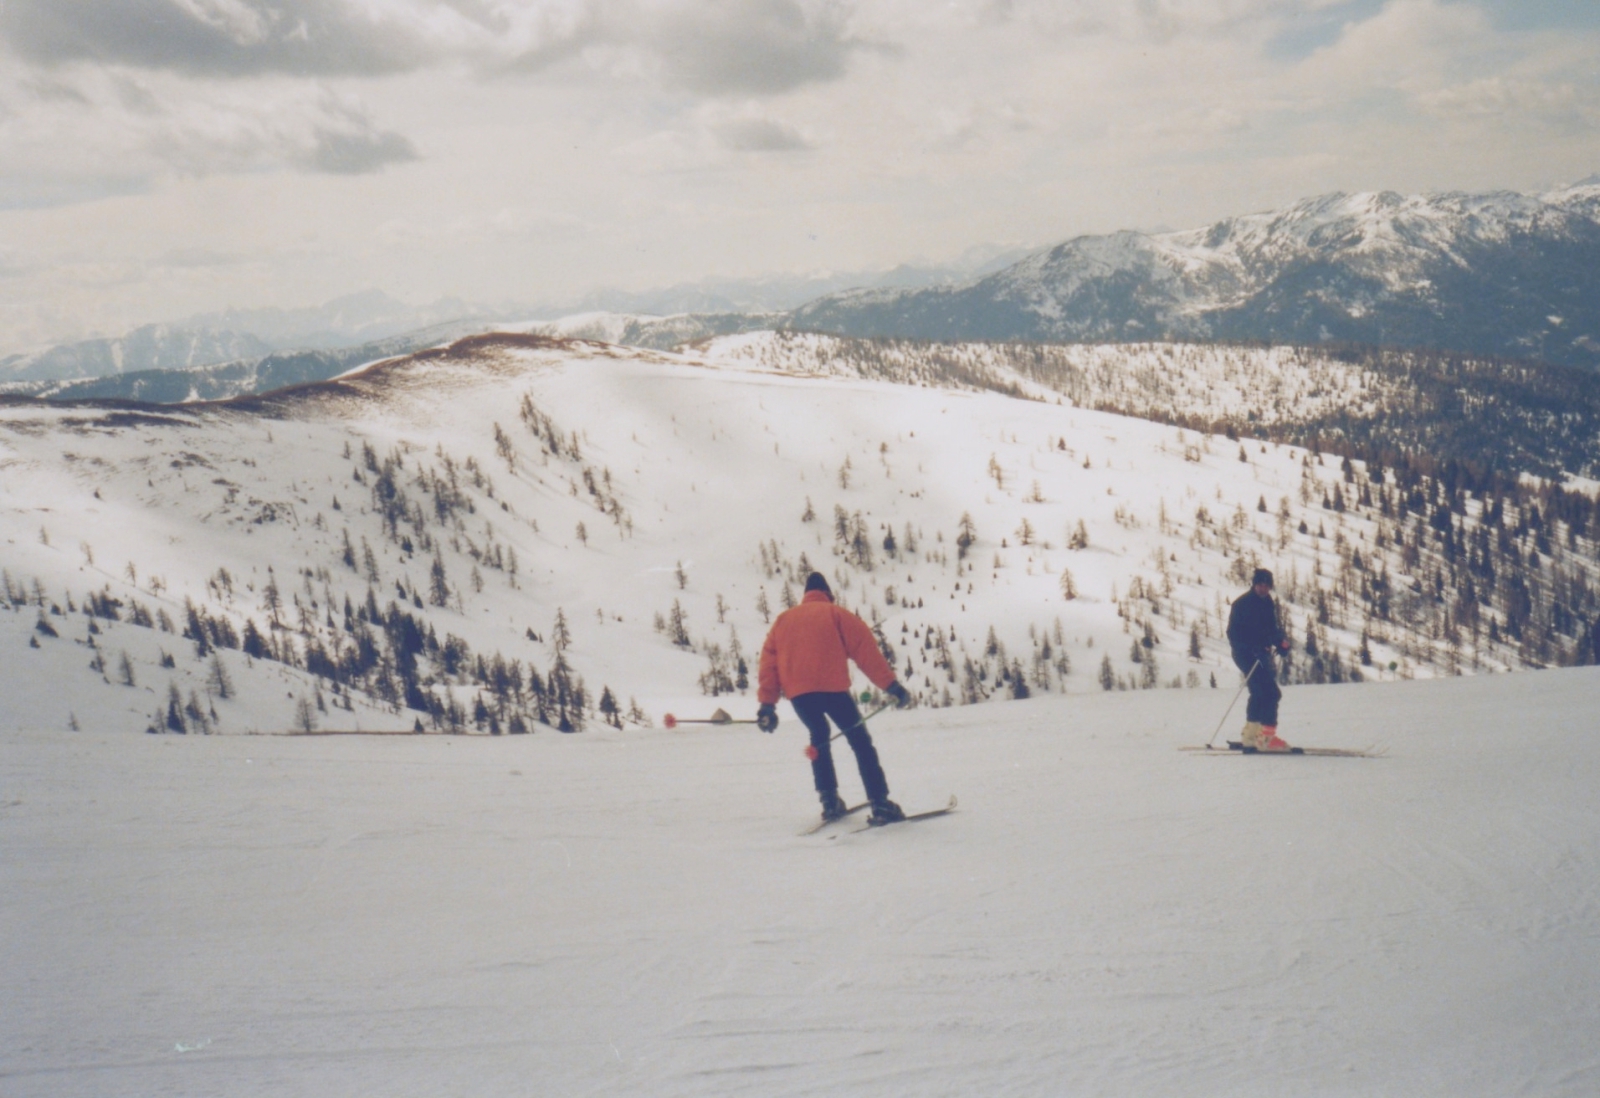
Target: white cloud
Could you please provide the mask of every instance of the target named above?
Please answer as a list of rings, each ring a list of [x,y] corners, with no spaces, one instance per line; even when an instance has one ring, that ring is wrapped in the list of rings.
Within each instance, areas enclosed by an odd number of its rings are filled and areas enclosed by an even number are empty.
[[[1422,105],[1430,111],[1445,117],[1521,120],[1532,118],[1570,121],[1575,124],[1600,118],[1600,90],[1580,87],[1569,81],[1548,82],[1523,80],[1502,76],[1492,76],[1423,92],[1418,97]]]

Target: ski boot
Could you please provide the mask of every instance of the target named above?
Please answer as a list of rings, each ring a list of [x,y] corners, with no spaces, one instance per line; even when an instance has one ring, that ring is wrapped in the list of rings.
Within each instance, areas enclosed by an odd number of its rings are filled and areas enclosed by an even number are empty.
[[[848,807],[836,791],[827,791],[820,793],[822,806],[822,821],[829,822],[841,818],[848,813]]]
[[[877,826],[902,821],[906,818],[903,810],[891,800],[886,798],[872,802],[869,820],[870,825]]]
[[[1259,741],[1256,745],[1257,750],[1264,752],[1271,752],[1286,753],[1292,751],[1291,747],[1277,735],[1277,729],[1275,725],[1262,725],[1260,732]]]
[[[1246,749],[1259,749],[1261,739],[1262,725],[1255,721],[1249,721],[1244,726],[1241,737],[1242,746]]]

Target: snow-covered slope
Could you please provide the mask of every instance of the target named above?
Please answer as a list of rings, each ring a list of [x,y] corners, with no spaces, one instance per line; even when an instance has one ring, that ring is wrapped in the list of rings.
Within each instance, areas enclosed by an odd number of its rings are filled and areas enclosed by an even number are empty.
[[[1116,340],[1174,336],[1297,343],[1338,341],[1540,359],[1582,366],[1600,365],[1600,304],[1592,274],[1600,251],[1600,186],[1591,182],[1536,196],[1507,193],[1402,196],[1394,193],[1335,194],[1306,199],[1283,209],[1227,219],[1203,228],[1162,234],[1128,232],[1074,239],[967,285],[912,291],[858,291],[825,297],[794,312],[791,326],[849,334],[945,339]]]
[[[0,1091],[9,1096],[136,1094],[1057,1095],[1594,1093],[1600,747],[1591,731],[1600,669],[1474,674],[1589,657],[1600,527],[1590,497],[1371,467],[1075,407],[999,362],[843,358],[817,338],[738,336],[678,355],[521,335],[474,339],[264,398],[178,408],[0,403],[0,928]],[[956,814],[887,831],[796,834],[816,813],[798,725],[661,728],[661,715],[754,714],[737,669],[811,565],[871,621],[922,706],[872,720],[894,796],[911,811],[961,798]],[[1176,750],[1238,727],[1234,673],[1217,637],[1226,602],[1258,560],[1276,568],[1297,646],[1292,677],[1365,678],[1361,686],[1289,686],[1281,727],[1303,745],[1386,748],[1377,759],[1207,757]],[[303,730],[537,732],[532,735],[274,736]]]
[[[1166,691],[1040,699],[1005,706],[886,714],[872,725],[896,797],[916,808],[960,794],[957,814],[894,830],[796,836],[815,808],[795,722],[768,738],[745,728],[510,737],[152,737],[87,731],[0,732],[1,1088],[9,1098],[113,1094],[605,1096],[996,1095],[1531,1095],[1584,1098],[1600,1089],[1596,1058],[1600,741],[1592,734],[1600,668],[1508,676],[1287,690],[1285,718],[1310,743],[1389,746],[1381,760],[1194,757],[1175,748],[1204,741],[1226,701],[1219,693]]]
[[[1294,447],[1241,442],[926,377],[873,381],[806,340],[739,336],[684,355],[499,335],[393,361],[335,381],[235,403],[140,409],[20,403],[0,407],[0,531],[6,554],[1,673],[10,727],[285,729],[294,726],[508,730],[685,715],[720,704],[754,709],[738,668],[752,669],[766,625],[814,567],[830,573],[841,600],[876,623],[907,684],[925,705],[1130,686],[1231,687],[1235,675],[1219,637],[1227,603],[1258,563],[1274,567],[1300,653],[1291,676],[1340,681],[1549,665],[1590,659],[1600,524],[1589,496],[1519,495],[1330,460]]]

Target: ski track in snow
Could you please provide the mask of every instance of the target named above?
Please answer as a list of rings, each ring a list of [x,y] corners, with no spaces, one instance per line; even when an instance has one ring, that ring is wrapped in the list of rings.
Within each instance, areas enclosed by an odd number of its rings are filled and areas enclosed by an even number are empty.
[[[1200,761],[1176,750],[1210,721],[1182,691],[1100,695],[880,716],[873,727],[897,798],[914,809],[960,794],[957,814],[900,829],[793,835],[814,808],[792,721],[771,738],[730,729],[499,738],[146,737],[115,733],[6,732],[0,740],[5,858],[0,867],[8,1008],[0,1018],[0,1090],[9,1095],[379,1093],[663,1095],[1593,1093],[1600,851],[1600,748],[1587,732],[1600,671],[1587,669],[1447,681],[1289,689],[1284,705],[1310,742],[1348,746],[1383,735],[1386,758]]]

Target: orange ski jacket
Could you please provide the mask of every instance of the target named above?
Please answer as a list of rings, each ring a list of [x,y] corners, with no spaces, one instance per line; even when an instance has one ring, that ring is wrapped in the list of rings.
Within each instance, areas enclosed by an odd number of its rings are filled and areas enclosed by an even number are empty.
[[[780,614],[769,631],[760,655],[758,702],[773,705],[782,697],[792,698],[814,692],[842,692],[851,689],[848,661],[852,660],[879,689],[885,689],[897,678],[880,650],[868,625],[854,614],[835,605],[824,591],[807,591],[800,604]]]

